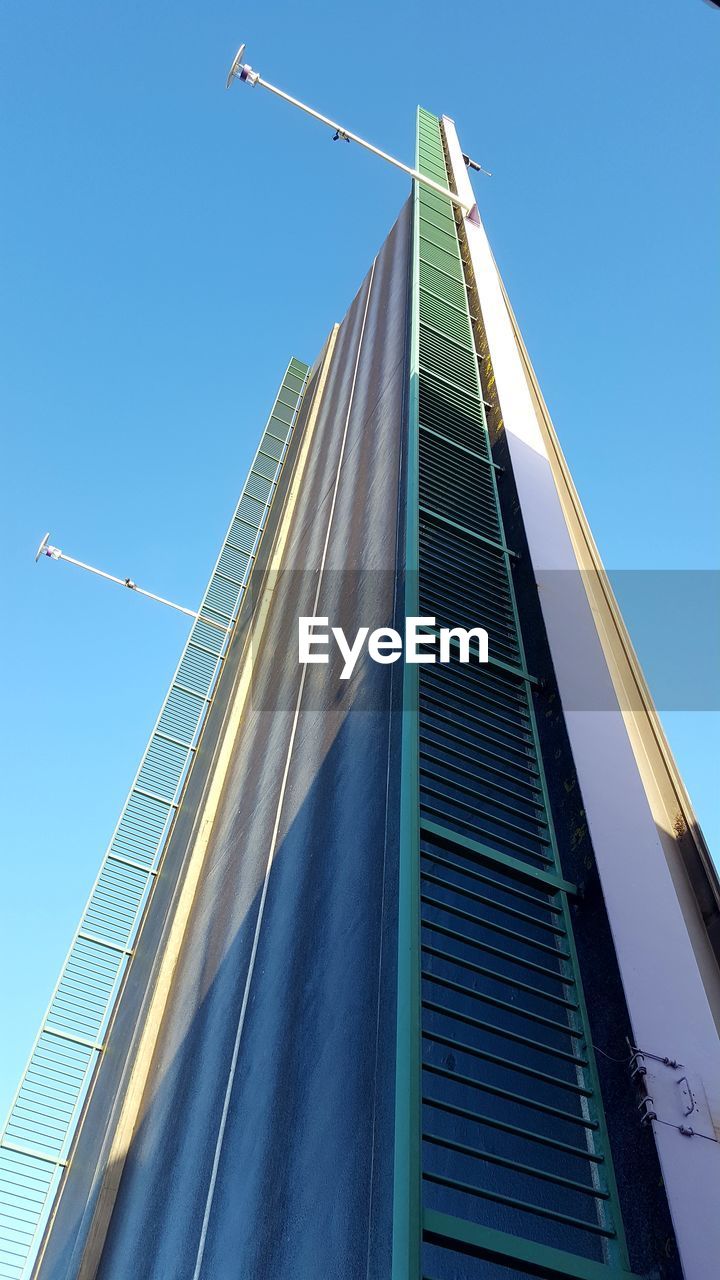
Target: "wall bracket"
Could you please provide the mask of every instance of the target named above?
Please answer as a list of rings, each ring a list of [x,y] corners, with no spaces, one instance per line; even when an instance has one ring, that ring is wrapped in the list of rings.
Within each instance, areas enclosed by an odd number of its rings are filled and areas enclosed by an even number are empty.
[[[633,1047],[630,1062],[630,1074],[640,1093],[639,1109],[642,1124],[647,1124],[653,1121],[674,1127],[685,1137],[703,1137],[715,1142],[720,1141],[715,1128],[701,1077],[672,1057],[659,1055]]]

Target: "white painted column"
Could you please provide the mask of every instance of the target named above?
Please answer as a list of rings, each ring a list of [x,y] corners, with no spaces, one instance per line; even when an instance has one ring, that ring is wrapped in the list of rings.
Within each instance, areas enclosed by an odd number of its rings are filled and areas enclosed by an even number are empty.
[[[479,297],[505,432],[534,572],[540,583],[540,602],[617,956],[635,1044],[650,1053],[672,1058],[684,1066],[673,1071],[647,1060],[658,1114],[670,1122],[652,1124],[685,1279],[708,1280],[720,1263],[720,1143],[714,1140],[720,1133],[720,1043],[688,931],[640,775],[574,551],[495,263],[482,223],[473,216],[465,219],[470,258]],[[456,194],[468,204],[475,203],[453,121],[443,118]],[[678,1126],[683,1123],[681,1078],[687,1074],[697,1094],[699,1111],[687,1121],[696,1127],[695,1136],[683,1136]]]

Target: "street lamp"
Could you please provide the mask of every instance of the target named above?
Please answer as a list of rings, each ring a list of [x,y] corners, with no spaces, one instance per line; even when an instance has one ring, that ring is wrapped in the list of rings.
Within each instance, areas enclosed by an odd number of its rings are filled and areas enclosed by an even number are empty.
[[[227,634],[232,629],[198,612],[180,605],[140,587],[130,578],[121,578],[99,569],[68,555],[55,546],[49,543],[49,532],[42,539],[35,556],[35,563],[43,556],[59,561],[63,560],[95,575],[117,584],[193,618],[218,629]]]
[[[263,88],[319,121],[334,131],[334,140],[342,140],[355,143],[404,172],[415,181],[448,199],[462,211],[463,215],[474,221],[478,219],[477,204],[468,205],[455,193],[420,172],[389,155],[331,119],[313,109],[266,80],[247,63],[243,61],[246,45],[242,44],[236,54],[229,71],[225,87],[229,89],[235,79],[252,87],[259,86]],[[473,168],[482,169],[479,165],[473,163]]]

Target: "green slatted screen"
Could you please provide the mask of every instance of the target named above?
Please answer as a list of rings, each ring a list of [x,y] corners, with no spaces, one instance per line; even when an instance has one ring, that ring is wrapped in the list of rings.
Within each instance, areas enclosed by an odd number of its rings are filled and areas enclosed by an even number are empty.
[[[293,358],[287,369],[245,485],[191,632],[89,899],[0,1138],[0,1280],[20,1280],[30,1269],[38,1239],[68,1156],[82,1102],[101,1051],[110,1015],[192,762],[226,654],[229,636],[202,618],[231,628],[237,616],[277,485],[280,472],[309,375],[309,366]]]
[[[418,614],[435,616],[438,625],[485,625],[490,635],[490,666],[422,666],[419,673],[416,757],[408,751],[405,768],[416,769],[417,829],[410,845],[418,864],[412,890],[420,900],[415,932],[417,971],[405,990],[420,1003],[417,1030],[420,1132],[410,1136],[410,1195],[413,1187],[412,1144],[416,1138],[422,1242],[419,1268],[430,1280],[470,1280],[544,1274],[603,1278],[625,1273],[627,1259],[571,931],[568,896],[574,889],[561,878],[512,583],[512,558],[505,545],[453,205],[417,183],[414,276],[414,402],[410,459],[416,458]],[[419,111],[418,166],[429,177],[448,185],[440,122]]]

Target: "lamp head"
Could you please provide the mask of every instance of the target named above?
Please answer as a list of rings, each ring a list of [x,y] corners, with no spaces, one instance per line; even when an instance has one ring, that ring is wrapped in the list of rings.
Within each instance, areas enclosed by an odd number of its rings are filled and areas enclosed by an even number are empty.
[[[58,560],[62,558],[62,554],[61,549],[49,544],[49,532],[44,537],[39,546],[35,556],[36,564],[42,555]]]
[[[226,88],[230,88],[233,79],[240,77],[242,66],[242,61],[247,44],[243,43],[239,48],[231,65],[226,82]]]
[[[226,88],[230,87],[234,78],[253,86],[257,84],[260,78],[259,73],[253,70],[249,63],[243,63],[242,60],[246,46],[242,43],[234,59],[229,72],[226,83]]]

